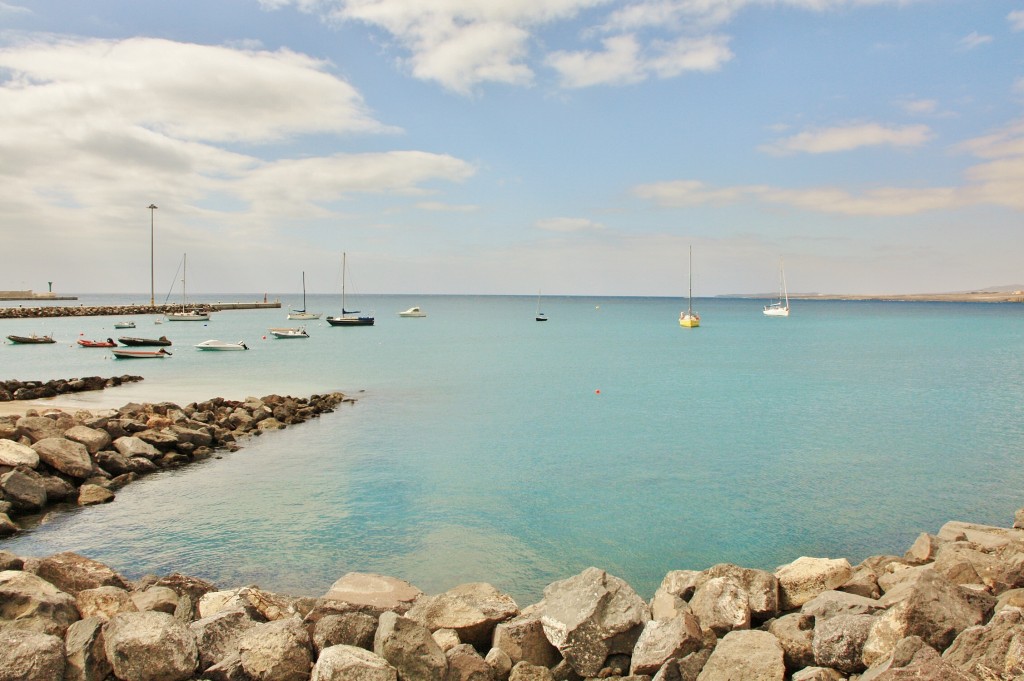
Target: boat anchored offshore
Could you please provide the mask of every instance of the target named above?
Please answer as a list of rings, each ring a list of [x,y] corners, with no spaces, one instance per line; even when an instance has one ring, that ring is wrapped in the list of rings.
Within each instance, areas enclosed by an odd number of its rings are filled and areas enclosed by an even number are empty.
[[[307,311],[306,306],[306,296],[305,277],[303,271],[302,276],[303,298],[303,305],[301,309],[295,309],[288,313],[287,318],[291,320],[315,320],[320,318],[322,313],[316,313]]]
[[[763,313],[766,316],[783,317],[788,317],[790,313],[790,307],[788,297],[788,293],[782,261],[780,259],[780,287],[779,300],[771,303],[763,307]]]
[[[156,358],[162,358],[171,356],[171,353],[162,348],[158,350],[135,350],[118,348],[112,350],[113,356],[119,359],[133,359]]]
[[[8,335],[7,337],[13,344],[51,344],[57,342],[50,336],[39,336],[34,333],[29,336]]]
[[[125,329],[136,328],[135,322],[131,321],[122,321],[116,322],[112,326],[116,329]]]
[[[122,345],[135,347],[142,346],[169,346],[173,343],[163,335],[158,339],[153,339],[133,337],[119,337],[118,340]]]
[[[88,348],[106,348],[117,347],[117,344],[111,339],[109,338],[104,341],[100,341],[81,339],[77,341],[80,346]]]
[[[373,326],[375,322],[374,316],[352,316],[361,314],[358,310],[345,310],[346,294],[346,254],[343,252],[342,281],[342,314],[339,316],[327,316],[326,321],[332,326],[339,326],[343,327],[354,326]]]
[[[288,339],[291,338],[310,338],[304,327],[281,327],[279,328],[269,328],[268,331],[276,338]]]
[[[180,312],[174,312],[166,313],[165,317],[169,321],[207,321],[211,318],[208,313],[199,311],[194,309],[191,310],[187,309],[186,278],[185,279],[187,254],[183,256],[182,267],[182,304]]]
[[[404,311],[398,313],[400,317],[411,318],[415,318],[426,317],[426,313],[422,311],[420,307],[412,307]]]
[[[215,339],[211,339],[195,345],[196,348],[202,350],[227,351],[234,351],[249,350],[243,341],[238,341],[236,344]]]
[[[688,307],[687,311],[680,313],[679,322],[680,326],[686,328],[695,328],[700,326],[700,315],[692,310],[692,247],[691,245],[689,259],[689,288]]]

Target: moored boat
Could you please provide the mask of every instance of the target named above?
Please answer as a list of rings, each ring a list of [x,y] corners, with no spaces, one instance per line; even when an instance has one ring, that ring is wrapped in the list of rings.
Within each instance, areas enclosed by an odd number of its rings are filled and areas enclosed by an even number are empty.
[[[173,343],[163,335],[158,339],[153,339],[133,337],[119,337],[118,340],[122,345],[135,347],[142,346],[169,346]]]
[[[399,317],[414,318],[426,317],[426,313],[421,310],[421,308],[415,306],[399,313]]]
[[[168,321],[208,321],[210,318],[210,314],[196,309],[187,309],[187,304],[186,281],[187,255],[183,255],[182,266],[182,303],[180,311],[167,313],[164,315]]]
[[[131,321],[120,321],[114,323],[113,327],[116,329],[121,329],[136,328],[135,322]]]
[[[84,339],[80,339],[77,341],[80,346],[88,348],[108,348],[117,346],[116,342],[109,338],[103,341],[100,341]]]
[[[158,350],[134,350],[117,348],[112,350],[114,357],[120,359],[162,358],[171,356],[171,353],[162,348]]]
[[[360,316],[352,316],[361,314],[358,310],[345,310],[346,294],[346,254],[343,252],[342,275],[342,312],[340,316],[330,316],[326,317],[326,321],[332,326],[343,327],[366,326],[373,326],[375,322],[375,317],[366,315]]]
[[[679,318],[679,323],[681,327],[688,328],[695,328],[700,326],[700,315],[692,310],[692,247],[691,245],[689,259],[689,285],[688,308],[685,312],[681,312]]]
[[[766,316],[779,317],[788,317],[790,313],[790,308],[784,270],[782,262],[780,259],[780,291],[778,301],[773,301],[769,304],[764,306],[763,313]]]
[[[8,335],[7,337],[12,343],[19,344],[51,344],[57,342],[50,336],[39,336],[35,334],[28,336]]]
[[[293,309],[286,317],[291,320],[315,320],[320,318],[322,313],[306,311],[306,292],[304,272],[302,274],[303,300],[303,304],[301,309]]]
[[[277,328],[269,328],[268,330],[274,337],[283,339],[294,338],[310,338],[304,327],[279,327]]]
[[[236,344],[215,339],[211,339],[195,345],[196,348],[202,350],[229,351],[249,350],[243,341],[238,341]]]

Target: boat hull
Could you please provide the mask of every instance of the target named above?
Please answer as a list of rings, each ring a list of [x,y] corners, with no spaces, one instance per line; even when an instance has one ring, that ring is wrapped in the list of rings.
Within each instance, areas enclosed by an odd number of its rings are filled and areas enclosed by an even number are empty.
[[[194,346],[199,350],[210,351],[243,351],[248,349],[244,342],[232,343],[215,340],[207,340]]]
[[[416,306],[405,311],[399,313],[399,317],[410,318],[417,318],[426,317],[426,313]]]
[[[108,348],[115,347],[118,345],[111,340],[105,341],[97,341],[80,339],[77,341],[80,346],[88,348]]]
[[[376,320],[372,317],[327,317],[326,320],[331,326],[347,327],[352,326],[373,326]]]
[[[7,337],[12,343],[19,344],[51,344],[56,342],[51,336],[36,336],[35,335],[26,337],[14,335],[8,335]]]
[[[137,350],[114,349],[112,352],[114,357],[118,359],[133,359],[164,358],[172,354],[162,349],[157,351]]]
[[[169,346],[173,343],[165,337],[163,336],[158,339],[153,339],[130,337],[119,337],[118,341],[123,345],[131,347],[156,346]]]
[[[115,329],[125,329],[136,328],[135,322],[117,322],[113,325]]]
[[[763,312],[764,316],[777,317],[788,317],[790,312],[788,307],[769,306],[765,306]]]
[[[298,312],[292,312],[287,315],[287,319],[294,320],[317,320],[321,318],[322,313]]]
[[[267,330],[276,338],[286,339],[295,338],[309,338],[308,333],[302,328],[271,328]]]
[[[181,313],[169,313],[165,315],[167,321],[208,321],[210,317],[209,313],[187,312]]]
[[[700,326],[700,317],[697,315],[689,315],[685,314],[680,317],[679,323],[681,327],[688,328],[696,328]]]

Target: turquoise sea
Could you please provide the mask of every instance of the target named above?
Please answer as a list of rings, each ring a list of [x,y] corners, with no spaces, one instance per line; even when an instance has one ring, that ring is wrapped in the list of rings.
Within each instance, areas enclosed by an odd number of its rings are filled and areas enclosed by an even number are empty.
[[[539,599],[545,585],[595,565],[623,578],[648,598],[669,569],[702,569],[721,561],[771,570],[802,555],[861,559],[877,553],[903,554],[921,531],[935,532],[948,519],[1007,525],[1024,501],[1024,306],[1009,304],[795,301],[789,319],[765,318],[759,300],[698,299],[702,328],[679,328],[680,299],[546,297],[542,306],[550,321],[537,324],[535,297],[467,296],[361,296],[362,310],[376,313],[375,328],[332,328],[323,321],[308,323],[309,340],[274,340],[266,328],[287,325],[285,310],[302,299],[282,296],[283,309],[220,311],[207,323],[154,323],[154,317],[136,317],[137,329],[118,333],[111,317],[0,320],[1,334],[53,333],[59,344],[47,346],[0,345],[0,378],[35,379],[142,374],[142,383],[62,400],[60,404],[96,408],[136,401],[188,401],[275,393],[302,396],[340,389],[359,401],[314,421],[246,441],[242,450],[186,468],[154,475],[121,489],[114,504],[58,514],[37,529],[0,543],[0,549],[33,556],[71,549],[106,562],[129,577],[178,571],[208,578],[224,588],[254,583],[273,591],[317,596],[346,571],[371,571],[400,577],[431,593],[470,581],[488,581],[526,605]],[[107,350],[74,348],[77,337],[170,336],[173,358],[145,361],[111,360]],[[249,353],[210,353],[191,347],[209,338],[248,343]],[[74,305],[146,303],[147,296],[82,296]],[[338,296],[309,296],[309,309],[338,314]],[[417,304],[428,317],[404,320],[396,313]],[[255,301],[255,296],[206,296],[207,302]]]

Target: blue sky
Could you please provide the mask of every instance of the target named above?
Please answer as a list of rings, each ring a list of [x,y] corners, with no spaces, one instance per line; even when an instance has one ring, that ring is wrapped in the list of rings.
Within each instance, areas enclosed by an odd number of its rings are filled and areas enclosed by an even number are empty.
[[[341,252],[346,251],[359,293],[686,295],[687,248],[693,246],[695,296],[773,290],[782,257],[791,291],[870,294],[957,291],[1024,281],[1024,2],[955,0],[224,0],[65,2],[0,0],[0,289],[54,289],[61,292],[148,292],[151,221],[155,224],[155,288],[162,295],[171,288],[182,253],[189,253],[189,290],[210,293],[295,292],[304,270],[309,292],[330,293],[339,287]]]

